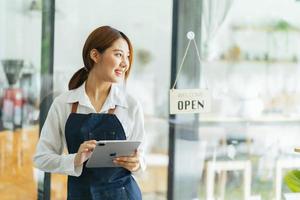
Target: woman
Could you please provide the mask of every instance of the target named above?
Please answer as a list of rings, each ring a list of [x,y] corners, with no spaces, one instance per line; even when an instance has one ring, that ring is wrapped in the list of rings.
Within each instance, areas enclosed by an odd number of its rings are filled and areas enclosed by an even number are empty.
[[[68,199],[71,200],[100,200],[104,199],[119,200],[125,199],[136,200],[142,199],[140,189],[130,173],[145,169],[145,165],[143,157],[143,150],[145,135],[142,109],[140,104],[131,96],[127,94],[124,88],[124,84],[129,75],[133,57],[133,52],[131,43],[127,36],[123,33],[115,29],[108,26],[104,26],[96,29],[90,34],[85,43],[83,50],[83,55],[84,67],[79,70],[74,74],[69,83],[69,91],[58,96],[54,101],[49,111],[47,118],[43,127],[34,158],[35,165],[40,169],[47,172],[68,174]],[[95,147],[98,140],[138,140],[143,142],[135,153],[127,157],[120,157],[114,160],[115,164],[121,166],[114,168],[86,168],[85,164]],[[66,146],[69,154],[63,154],[63,151]]]

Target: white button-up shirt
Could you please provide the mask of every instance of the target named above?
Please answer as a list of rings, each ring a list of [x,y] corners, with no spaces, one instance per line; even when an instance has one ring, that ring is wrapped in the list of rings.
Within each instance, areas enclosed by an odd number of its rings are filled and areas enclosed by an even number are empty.
[[[79,88],[65,92],[54,99],[49,111],[45,122],[42,128],[40,138],[38,142],[36,152],[34,156],[34,162],[36,167],[46,172],[59,173],[75,176],[80,176],[82,172],[82,165],[77,168],[74,164],[75,154],[65,154],[62,152],[66,149],[65,128],[66,121],[71,112],[72,103],[78,102],[77,113],[87,114],[90,113],[96,113],[96,111],[92,105],[85,91],[85,82]],[[109,94],[104,104],[101,109],[100,113],[108,113],[109,109],[116,107],[114,114],[118,117],[124,129],[127,140],[136,140],[142,142],[138,150],[140,154],[140,169],[143,170],[146,168],[144,156],[145,138],[144,120],[142,108],[138,101],[130,95],[126,93],[125,88],[119,84],[112,84]]]

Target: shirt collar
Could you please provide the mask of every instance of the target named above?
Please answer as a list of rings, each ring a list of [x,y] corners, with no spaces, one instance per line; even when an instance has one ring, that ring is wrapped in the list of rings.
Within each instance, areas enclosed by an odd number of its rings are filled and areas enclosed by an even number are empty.
[[[122,106],[120,107],[128,108],[128,104],[126,98],[126,90],[124,85],[122,84],[117,83],[113,83],[107,98],[103,106],[102,107],[101,112],[106,111],[117,106]],[[68,95],[67,103],[70,103],[79,102],[80,105],[89,107],[93,108],[93,107],[87,95],[85,90],[85,86],[86,82],[84,82],[81,86],[75,89],[70,91],[71,92],[69,96]]]

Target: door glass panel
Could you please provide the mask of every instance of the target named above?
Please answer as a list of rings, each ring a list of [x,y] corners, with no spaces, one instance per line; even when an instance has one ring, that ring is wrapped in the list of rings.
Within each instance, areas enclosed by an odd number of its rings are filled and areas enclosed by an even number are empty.
[[[4,0],[0,2],[0,25],[1,29],[0,36],[0,42],[1,46],[0,51],[0,191],[2,199],[36,199],[37,195],[37,172],[33,165],[32,158],[38,137],[39,129],[38,125],[39,117],[40,87],[41,40],[41,1],[32,1],[14,0],[12,1]]]
[[[94,0],[89,2],[77,0],[61,0],[56,2],[54,65],[54,90],[57,95],[67,90],[67,86],[71,77],[79,68],[83,67],[83,63],[81,54],[84,43],[89,33],[99,26],[108,25],[121,30],[129,37],[133,44],[134,50],[134,60],[131,73],[127,82],[127,90],[139,100],[143,107],[145,118],[145,124],[147,139],[146,159],[148,164],[146,172],[136,175],[137,180],[141,188],[143,195],[143,199],[166,199],[167,185],[168,147],[168,107],[167,107],[169,82],[171,43],[172,1],[140,1],[136,0],[132,1],[124,1],[120,0],[112,1],[104,1]],[[66,177],[61,175],[52,175],[52,189],[56,190],[52,198],[66,197]]]
[[[283,199],[285,194],[291,192],[282,178],[286,173],[294,168],[299,169],[299,155],[294,152],[294,147],[299,146],[299,123],[300,115],[298,103],[300,90],[298,82],[299,78],[299,41],[300,25],[298,21],[300,14],[300,2],[283,0],[273,1],[266,0],[260,1],[243,0],[239,1],[209,1],[203,0],[202,47],[201,52],[203,61],[201,66],[200,83],[199,87],[207,87],[212,93],[212,111],[207,114],[199,114],[199,126],[192,127],[194,118],[178,116],[175,143],[175,199],[278,199]],[[188,85],[194,77],[185,75],[179,82],[180,86]],[[179,189],[188,187],[189,183],[192,189],[190,193],[185,193]],[[223,23],[222,18],[226,8],[228,6],[228,14]],[[182,37],[186,42],[178,48],[185,50],[187,39]]]

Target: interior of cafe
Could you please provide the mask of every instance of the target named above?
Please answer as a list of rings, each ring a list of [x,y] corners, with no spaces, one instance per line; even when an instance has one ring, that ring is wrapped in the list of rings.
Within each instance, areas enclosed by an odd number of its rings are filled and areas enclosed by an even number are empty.
[[[146,1],[134,0],[127,1],[117,0],[112,1],[96,0],[85,1],[75,0],[0,0],[0,186],[1,199],[14,200],[48,199],[62,200],[67,198],[67,175],[45,173],[34,166],[33,159],[41,127],[41,121],[47,116],[47,112],[42,111],[46,98],[51,94],[52,100],[62,93],[68,90],[68,83],[71,77],[83,64],[81,52],[86,38],[93,29],[105,25],[110,25],[121,30],[131,38],[134,50],[134,61],[126,89],[137,98],[143,107],[147,140],[146,153],[147,170],[134,175],[140,187],[145,200],[163,200],[167,199],[186,200],[289,200],[300,199],[300,179],[295,170],[300,170],[300,154],[293,149],[300,146],[300,20],[300,0],[201,0],[197,1],[161,0]],[[186,57],[176,87],[181,89],[204,88],[208,90],[211,96],[211,110],[207,113],[169,115],[169,91],[184,56]],[[189,41],[185,34],[191,31],[195,31],[195,40],[200,52],[199,56],[193,47],[184,55]],[[296,172],[288,177],[290,172]]]

